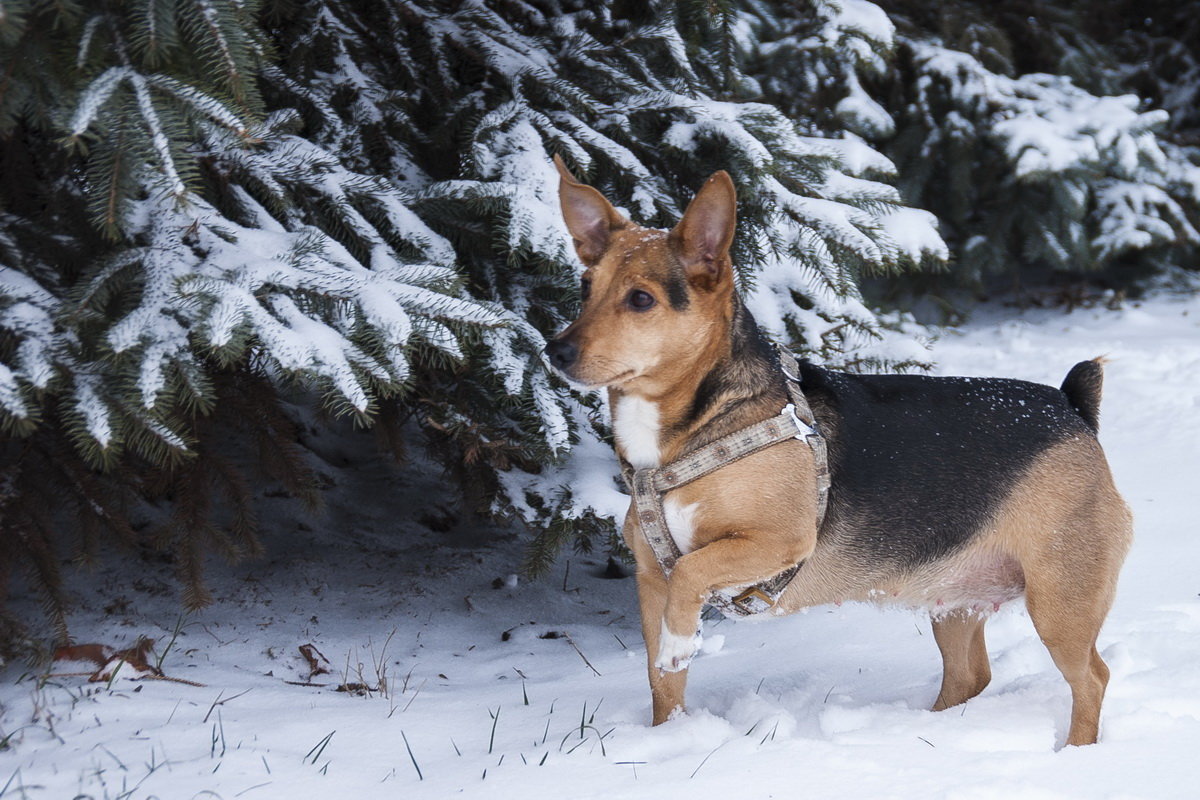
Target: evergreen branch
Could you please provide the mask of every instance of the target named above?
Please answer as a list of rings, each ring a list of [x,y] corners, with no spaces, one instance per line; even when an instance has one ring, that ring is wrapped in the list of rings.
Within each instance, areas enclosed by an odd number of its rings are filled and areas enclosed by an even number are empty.
[[[178,46],[177,21],[176,22],[177,4],[174,0],[146,0],[145,12],[138,16],[139,23],[134,40],[135,45],[139,45],[144,54],[146,64],[152,68],[165,61],[168,54]]]
[[[144,77],[137,73],[130,71],[129,77],[133,87],[141,116],[149,131],[153,147],[158,156],[159,164],[167,179],[171,194],[178,198],[183,196],[187,191],[175,163],[174,157],[171,151],[170,142],[164,130],[158,113],[155,108]]]
[[[76,56],[75,65],[77,70],[82,70],[87,62],[91,45],[99,26],[104,20],[104,16],[99,13],[90,17],[84,26],[83,31],[80,37]]]
[[[256,143],[261,140],[251,136],[246,123],[222,103],[209,95],[170,76],[161,74],[146,75],[146,82],[167,92],[209,118],[227,128],[249,143]]]
[[[247,104],[247,98],[241,69],[231,43],[222,28],[221,21],[222,15],[211,0],[194,0],[208,35],[220,54],[220,62],[226,78],[226,85],[236,101],[245,108]]]
[[[115,239],[120,229],[122,221],[121,206],[126,200],[127,178],[130,171],[126,149],[128,138],[127,122],[128,113],[122,109],[115,114],[115,133],[105,152],[107,159],[93,158],[93,165],[102,172],[102,181],[96,181],[97,190],[103,186],[103,192],[95,190],[93,194],[102,198],[101,211],[99,215],[99,225],[110,237]]]
[[[129,79],[134,75],[133,70],[126,66],[116,66],[107,69],[91,82],[81,94],[76,104],[76,108],[68,124],[71,139],[76,140],[95,123],[96,118],[119,85],[122,80]]]

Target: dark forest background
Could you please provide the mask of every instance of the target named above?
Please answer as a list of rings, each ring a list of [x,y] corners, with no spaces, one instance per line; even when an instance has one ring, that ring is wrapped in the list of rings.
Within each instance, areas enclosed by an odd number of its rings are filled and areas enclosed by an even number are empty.
[[[671,226],[694,189],[715,169],[729,169],[739,187],[740,219],[735,251],[743,290],[770,334],[822,362],[856,370],[924,367],[918,321],[959,321],[978,299],[1000,293],[1022,302],[1112,303],[1196,266],[1200,195],[1200,2],[1059,0],[594,2],[548,0],[252,2],[245,0],[2,1],[0,5],[0,607],[14,580],[41,592],[56,636],[66,638],[67,566],[113,546],[158,553],[175,565],[185,606],[205,604],[205,558],[254,556],[262,550],[257,500],[268,489],[315,510],[323,491],[299,430],[349,420],[378,432],[372,446],[405,464],[436,462],[459,497],[453,515],[521,521],[530,572],[545,568],[562,547],[615,547],[611,523],[572,480],[579,452],[602,446],[607,434],[597,397],[576,395],[547,372],[539,351],[578,305],[577,267],[558,219],[553,153],[644,224]]]

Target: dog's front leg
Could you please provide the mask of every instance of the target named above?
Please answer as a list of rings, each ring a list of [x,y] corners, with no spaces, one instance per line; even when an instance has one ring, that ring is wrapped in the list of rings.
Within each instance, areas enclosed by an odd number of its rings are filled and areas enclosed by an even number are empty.
[[[687,670],[666,673],[655,666],[664,612],[667,603],[668,587],[667,579],[645,537],[636,523],[637,516],[632,506],[623,530],[625,541],[635,557],[637,568],[636,572],[639,604],[643,636],[646,646],[648,675],[652,696],[652,724],[658,725],[668,720],[672,713],[684,707]]]
[[[750,585],[776,574],[806,558],[811,552],[815,536],[810,540],[781,540],[781,536],[759,531],[741,531],[732,533],[681,557],[676,564],[668,583],[666,602],[659,625],[661,632],[654,667],[670,672],[686,669],[699,644],[696,635],[704,601],[712,591],[729,587]],[[648,629],[654,626],[644,621],[643,626]]]
[[[683,708],[687,676],[686,668],[666,673],[655,664],[660,648],[662,625],[668,594],[668,583],[657,563],[639,564],[637,579],[642,628],[647,650],[647,663],[649,680],[652,696],[653,724],[658,725],[666,721],[675,710]]]

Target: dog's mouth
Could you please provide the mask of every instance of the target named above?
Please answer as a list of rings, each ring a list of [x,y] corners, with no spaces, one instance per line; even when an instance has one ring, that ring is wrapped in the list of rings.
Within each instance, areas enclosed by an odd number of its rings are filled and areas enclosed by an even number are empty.
[[[580,388],[590,390],[618,386],[636,377],[636,370],[629,369],[612,376],[598,380],[573,374],[569,371],[555,368],[556,372],[571,383]]]
[[[636,371],[632,369],[629,369],[606,381],[603,385],[607,387],[618,386],[627,382],[635,376]]]

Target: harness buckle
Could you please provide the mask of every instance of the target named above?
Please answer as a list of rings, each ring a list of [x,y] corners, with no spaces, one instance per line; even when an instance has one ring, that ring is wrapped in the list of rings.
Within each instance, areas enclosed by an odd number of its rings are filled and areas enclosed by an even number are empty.
[[[816,429],[798,417],[794,403],[789,403],[781,410],[781,414],[787,414],[795,426],[798,432],[794,438],[804,441],[810,436],[818,435]]]
[[[747,589],[732,599],[732,602],[746,612],[751,614],[756,613],[750,606],[751,602],[756,600],[764,604],[768,608],[775,606],[775,601],[757,585]]]

